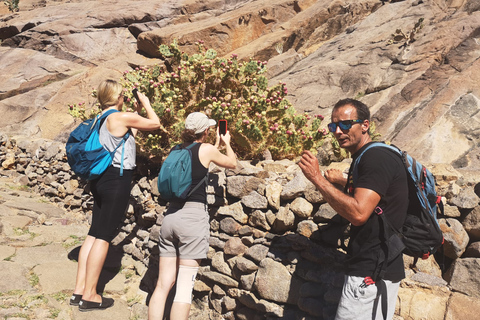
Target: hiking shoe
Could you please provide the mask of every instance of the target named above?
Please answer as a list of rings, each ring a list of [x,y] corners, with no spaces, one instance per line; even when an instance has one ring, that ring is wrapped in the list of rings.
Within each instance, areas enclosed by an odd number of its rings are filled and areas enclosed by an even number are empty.
[[[102,297],[102,302],[99,303],[97,302],[88,301],[81,299],[79,303],[79,310],[83,312],[86,311],[97,310],[101,310],[106,309],[114,305],[114,300],[115,299]]]
[[[70,299],[69,304],[73,306],[78,306],[80,301],[82,297],[82,295],[80,294],[72,294],[71,298]]]

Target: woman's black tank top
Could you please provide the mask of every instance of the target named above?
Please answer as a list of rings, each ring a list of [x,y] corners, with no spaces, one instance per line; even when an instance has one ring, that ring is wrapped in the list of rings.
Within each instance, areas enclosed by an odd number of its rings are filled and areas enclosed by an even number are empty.
[[[198,184],[208,173],[208,168],[205,168],[199,159],[199,149],[202,143],[198,143],[191,148],[192,154],[192,188],[195,188]],[[207,181],[204,181],[185,201],[192,202],[200,202],[206,204],[207,202],[206,189]],[[192,144],[190,143],[186,143],[181,146],[186,147]]]

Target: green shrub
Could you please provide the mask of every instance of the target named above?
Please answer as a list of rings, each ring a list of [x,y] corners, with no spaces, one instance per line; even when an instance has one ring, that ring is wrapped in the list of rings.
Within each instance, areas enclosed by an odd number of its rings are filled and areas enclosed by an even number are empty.
[[[269,88],[267,79],[264,75],[266,68],[266,62],[252,60],[244,62],[238,60],[235,54],[228,58],[217,57],[216,50],[205,48],[201,40],[198,44],[198,53],[189,55],[181,51],[175,42],[170,45],[160,45],[159,50],[164,60],[162,64],[125,71],[121,80],[127,97],[126,107],[133,107],[133,89],[137,88],[149,97],[151,104],[161,121],[162,128],[155,132],[139,132],[137,139],[141,153],[146,153],[149,157],[156,156],[163,157],[174,145],[181,142],[181,134],[184,128],[184,119],[190,112],[203,111],[215,120],[226,119],[232,139],[232,146],[240,159],[260,159],[264,151],[268,149],[274,159],[293,158],[301,153],[304,149],[315,150],[321,145],[327,132],[319,127],[324,117],[320,115],[297,114],[290,102],[285,98],[288,92],[285,83],[279,83]],[[95,115],[95,111],[88,113],[85,109],[85,103],[69,105],[69,111],[72,116],[84,119]],[[210,138],[214,139],[213,133]]]
[[[4,4],[8,7],[9,11],[14,12],[18,12],[19,10],[19,0],[4,0]]]

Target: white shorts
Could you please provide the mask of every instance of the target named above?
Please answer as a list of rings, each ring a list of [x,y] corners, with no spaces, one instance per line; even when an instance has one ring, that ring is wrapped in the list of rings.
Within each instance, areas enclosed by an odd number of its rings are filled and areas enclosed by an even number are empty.
[[[178,257],[182,259],[191,259],[193,260],[206,258],[208,253],[210,232],[209,217],[206,205],[198,202],[186,202],[183,207],[176,204],[171,204],[163,220],[160,232],[159,249],[161,257]]]
[[[395,311],[395,306],[399,289],[400,281],[394,282],[387,280],[378,280],[376,284],[365,285],[363,277],[350,276],[346,275],[341,298],[337,310],[335,320],[383,320],[382,303],[382,295],[387,294],[387,317],[384,319],[392,319]],[[386,290],[384,289],[379,292],[378,288],[381,288],[380,281],[384,282]]]

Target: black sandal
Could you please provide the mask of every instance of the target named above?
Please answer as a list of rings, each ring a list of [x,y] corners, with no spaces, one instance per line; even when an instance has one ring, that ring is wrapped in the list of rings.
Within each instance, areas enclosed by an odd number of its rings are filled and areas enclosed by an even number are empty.
[[[82,297],[82,295],[80,294],[72,294],[71,298],[70,299],[69,304],[73,306],[78,306],[80,301]]]
[[[88,301],[81,299],[79,303],[79,310],[82,311],[101,310],[106,309],[114,305],[114,299],[110,298],[106,298],[102,297],[102,302],[99,303],[97,302]]]

